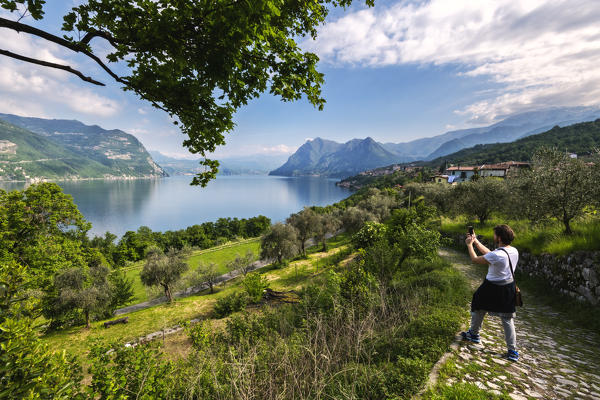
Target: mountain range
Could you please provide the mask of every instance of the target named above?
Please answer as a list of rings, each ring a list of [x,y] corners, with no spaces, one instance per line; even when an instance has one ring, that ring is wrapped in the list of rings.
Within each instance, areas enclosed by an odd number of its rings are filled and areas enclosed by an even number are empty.
[[[354,139],[342,144],[333,141],[317,138],[306,142],[291,156],[285,164],[269,173],[269,175],[292,176],[313,175],[335,177],[342,177],[352,175],[362,171],[393,163],[398,160],[398,155],[386,149],[379,143],[369,137],[365,139]]]
[[[106,130],[96,125],[87,125],[75,120],[64,120],[24,117],[8,114],[0,114],[0,180],[71,179],[108,178],[131,178],[167,176],[166,172],[156,163],[137,138],[120,130]]]
[[[420,160],[433,160],[479,144],[504,143],[546,131],[555,126],[564,126],[600,118],[600,109],[592,107],[562,107],[516,114],[490,126],[451,131],[437,136],[401,143],[378,143],[369,137],[365,139],[354,139],[343,144],[319,138],[307,141],[292,155],[284,165],[270,172],[270,175],[292,176],[315,175],[342,178],[354,175],[362,171],[397,163],[410,162]]]
[[[410,168],[405,169],[403,174],[393,175],[398,170],[397,165],[392,165],[364,171],[359,174],[343,179],[335,184],[339,186],[357,190],[366,186],[383,187],[389,187],[390,185],[401,184],[408,179],[414,178],[419,169],[413,167],[427,167],[432,171],[439,170],[440,173],[448,163],[466,166],[477,166],[515,160],[524,161],[531,161],[536,150],[542,147],[556,148],[575,154],[584,159],[590,159],[600,148],[600,118],[594,121],[579,123],[563,127],[556,126],[545,132],[525,137],[509,143],[481,144],[433,160],[410,163]]]
[[[479,144],[430,161],[417,163],[414,164],[432,167],[439,167],[447,162],[452,164],[471,165],[491,164],[510,160],[531,161],[536,150],[542,147],[550,147],[555,148],[585,157],[600,149],[600,118],[594,121],[578,123],[563,127],[556,126],[545,132],[524,137],[509,143]]]
[[[246,156],[219,158],[219,175],[266,175],[270,171],[285,162],[288,156],[280,155],[255,154]],[[203,167],[199,165],[199,160],[188,159],[168,156],[156,151],[149,151],[153,158],[170,175],[186,175],[195,174],[202,171]]]

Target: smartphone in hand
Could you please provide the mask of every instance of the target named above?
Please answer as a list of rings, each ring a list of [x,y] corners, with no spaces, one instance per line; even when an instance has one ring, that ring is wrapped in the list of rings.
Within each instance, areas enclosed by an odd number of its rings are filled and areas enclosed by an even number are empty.
[[[473,226],[468,226],[468,231],[469,235],[473,235],[474,233],[474,231]]]

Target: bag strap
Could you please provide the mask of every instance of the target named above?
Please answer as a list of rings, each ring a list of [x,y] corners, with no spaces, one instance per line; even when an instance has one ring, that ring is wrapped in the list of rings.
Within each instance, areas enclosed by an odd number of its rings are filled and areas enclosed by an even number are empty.
[[[512,263],[509,253],[503,248],[499,248],[498,250],[501,250],[507,254],[508,259],[511,272],[512,278],[513,276],[513,281],[517,282],[516,281],[514,274]]]

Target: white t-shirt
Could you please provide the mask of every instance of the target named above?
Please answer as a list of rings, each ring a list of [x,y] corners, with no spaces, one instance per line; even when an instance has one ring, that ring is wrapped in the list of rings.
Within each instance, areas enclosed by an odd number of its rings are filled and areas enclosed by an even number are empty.
[[[513,279],[510,268],[507,255],[504,251],[498,249],[489,252],[483,256],[490,264],[488,268],[486,279],[493,282],[496,281],[512,281]],[[509,254],[512,262],[513,270],[515,272],[519,257],[517,249],[513,247],[504,247],[503,249]]]

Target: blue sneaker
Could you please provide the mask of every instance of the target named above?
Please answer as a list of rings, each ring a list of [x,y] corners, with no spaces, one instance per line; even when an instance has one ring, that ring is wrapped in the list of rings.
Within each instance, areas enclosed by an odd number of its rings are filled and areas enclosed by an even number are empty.
[[[461,337],[462,335],[463,340],[467,340],[474,343],[480,343],[480,335],[478,334],[474,334],[469,330],[465,332],[461,332]]]
[[[518,361],[519,357],[519,355],[518,351],[514,350],[508,350],[506,357],[507,359],[514,362]]]

